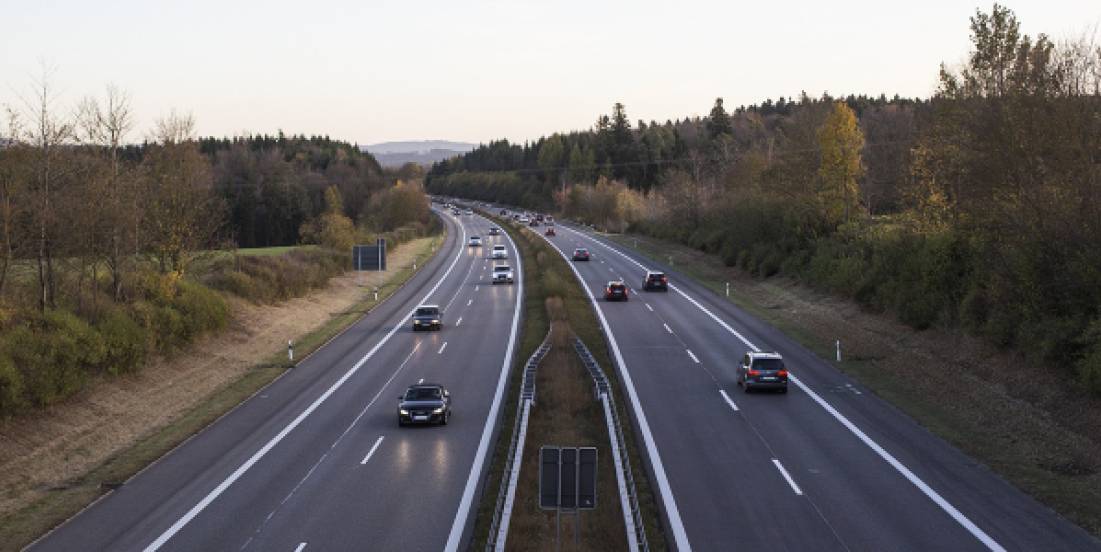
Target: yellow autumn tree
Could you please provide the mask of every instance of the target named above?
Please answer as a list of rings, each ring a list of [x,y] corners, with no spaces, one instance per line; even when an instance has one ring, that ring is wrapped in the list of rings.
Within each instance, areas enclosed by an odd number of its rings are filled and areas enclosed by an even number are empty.
[[[817,133],[821,154],[820,166],[818,172],[819,181],[818,200],[828,220],[835,224],[849,220],[859,207],[859,197],[858,180],[863,174],[861,151],[864,145],[864,136],[860,129],[854,112],[843,102],[836,102]]]

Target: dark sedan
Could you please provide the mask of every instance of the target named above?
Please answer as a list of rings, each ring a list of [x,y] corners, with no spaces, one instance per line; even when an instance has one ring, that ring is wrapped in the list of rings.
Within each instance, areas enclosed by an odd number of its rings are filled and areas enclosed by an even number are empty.
[[[451,400],[449,392],[442,385],[425,383],[409,386],[405,393],[399,397],[398,412],[398,426],[403,426],[407,424],[435,424],[446,425],[451,417]]]

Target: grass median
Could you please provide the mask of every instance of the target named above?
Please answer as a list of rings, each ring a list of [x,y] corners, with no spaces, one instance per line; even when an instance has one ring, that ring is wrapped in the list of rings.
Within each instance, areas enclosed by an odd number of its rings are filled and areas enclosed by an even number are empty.
[[[580,337],[605,369],[617,394],[622,392],[592,305],[564,259],[540,236],[522,227],[487,214],[509,233],[522,255],[525,281],[524,315],[519,348],[509,378],[509,386],[501,419],[503,427],[510,428],[515,415],[523,365],[548,333],[553,319],[555,326],[555,348],[540,367],[537,378],[537,404],[533,407],[520,482],[508,540],[510,550],[545,550],[554,548],[554,514],[540,511],[535,502],[537,464],[534,451],[542,444],[578,446],[599,442],[598,491],[601,511],[582,513],[582,550],[624,549],[625,534],[602,408],[593,395],[591,378],[578,361],[569,340],[572,335]],[[486,542],[511,437],[510,430],[499,432],[476,520],[472,547],[479,550]],[[625,435],[649,542],[653,550],[665,550],[656,503],[632,432],[627,428]],[[572,520],[564,523],[563,541],[570,549],[572,536]],[[620,399],[620,419],[629,420]]]
[[[103,494],[120,485],[140,470],[207,426],[283,374],[290,366],[285,349],[271,352],[266,358],[259,358],[252,367],[183,411],[168,424],[152,429],[86,472],[51,487],[45,495],[0,519],[0,550],[17,550],[78,512]],[[358,320],[391,295],[413,276],[414,272],[410,264],[395,271],[379,286],[378,301],[372,294],[330,317],[318,327],[295,339],[296,359],[303,359]],[[444,237],[439,235],[411,244],[418,268],[439,249]]]

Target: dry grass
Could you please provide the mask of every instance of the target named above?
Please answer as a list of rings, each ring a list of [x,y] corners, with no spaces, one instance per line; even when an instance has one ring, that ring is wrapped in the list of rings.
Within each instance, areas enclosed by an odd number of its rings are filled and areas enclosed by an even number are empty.
[[[286,340],[310,334],[318,344],[341,329],[329,323],[338,316],[350,323],[362,313],[354,312],[364,302],[368,290],[399,277],[407,277],[414,255],[423,259],[437,238],[424,238],[400,246],[391,253],[389,272],[368,273],[365,278],[351,273],[332,279],[327,287],[277,305],[257,305],[231,297],[233,322],[226,331],[200,340],[173,357],[154,360],[136,375],[97,382],[87,391],[51,409],[0,422],[0,549],[35,536],[73,513],[101,492],[101,483],[122,480],[277,376],[286,368]],[[47,504],[56,496],[61,504]],[[140,460],[124,459],[136,453]],[[21,536],[17,540],[9,531],[15,531]],[[314,330],[325,328],[324,336]],[[121,457],[125,468],[118,468]]]
[[[827,360],[832,357],[834,339],[842,340],[844,361],[838,366],[925,426],[1093,534],[1101,537],[1101,400],[1086,396],[1075,388],[1071,378],[1029,364],[1017,354],[1003,352],[952,329],[938,328],[918,332],[900,323],[890,315],[866,312],[853,302],[816,292],[785,278],[757,280],[733,268],[723,266],[719,259],[685,247],[642,237],[609,236],[615,241],[661,259],[672,254],[675,268],[694,277],[720,294],[725,282],[731,282],[732,299],[742,307],[785,332]]]

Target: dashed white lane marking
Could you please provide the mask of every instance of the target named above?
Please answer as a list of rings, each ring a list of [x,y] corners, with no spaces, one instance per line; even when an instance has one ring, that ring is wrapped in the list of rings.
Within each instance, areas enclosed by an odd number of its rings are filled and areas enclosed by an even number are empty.
[[[645,303],[646,308],[652,312],[655,310],[647,303]]]
[[[729,406],[735,411],[739,411],[738,407],[728,395],[725,391],[720,389],[720,393]]]
[[[782,465],[778,459],[773,458],[772,462],[782,475],[790,486],[796,495],[803,495],[803,493],[799,487],[786,470]]]
[[[480,286],[478,285],[475,286],[475,291],[478,291],[480,288]]]
[[[663,323],[663,326],[667,333],[672,334],[673,332],[669,326],[665,323]]]
[[[423,383],[424,382],[424,378],[420,378],[418,381],[418,385]]]
[[[440,349],[439,348],[438,354],[443,354],[444,350],[445,350],[448,343],[446,342],[444,342]]]
[[[610,267],[608,268],[609,272],[614,272],[614,269]]]
[[[687,349],[685,349],[687,353],[695,363],[699,364],[700,362],[698,358],[694,354],[691,350]]]
[[[468,300],[467,306],[470,306],[472,303],[473,299],[469,299],[471,300]]]
[[[462,321],[462,317],[461,317],[457,320],[456,325],[456,327],[460,326]]]
[[[384,439],[384,436],[380,436],[376,441],[364,458],[361,462],[361,465],[366,465],[372,456],[376,451]]]
[[[302,542],[296,547],[295,552],[300,552],[307,546],[307,542]]]

